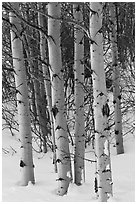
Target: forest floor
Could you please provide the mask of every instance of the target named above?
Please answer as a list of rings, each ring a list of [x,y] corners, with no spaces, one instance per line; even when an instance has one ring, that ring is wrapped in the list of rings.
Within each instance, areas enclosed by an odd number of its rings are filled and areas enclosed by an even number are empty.
[[[7,202],[97,202],[96,196],[94,192],[94,175],[95,169],[94,164],[87,161],[85,163],[85,171],[86,169],[85,178],[85,182],[82,186],[77,186],[73,183],[70,184],[67,195],[61,197],[56,195],[57,181],[56,182],[57,176],[54,172],[54,167],[52,163],[52,155],[51,151],[46,154],[38,154],[34,151],[35,176],[36,180],[36,185],[29,184],[27,187],[22,187],[17,184],[20,178],[20,170],[19,166],[20,156],[19,149],[20,143],[14,138],[16,137],[11,136],[8,130],[3,131],[3,136],[2,147],[8,151],[7,154],[3,152],[2,161],[2,201]],[[109,202],[135,202],[135,139],[133,135],[129,134],[124,137],[124,145],[125,153],[121,155],[116,155],[115,148],[111,146],[111,152],[113,184],[113,197],[109,199]],[[94,159],[91,146],[87,146],[85,157],[89,159]]]

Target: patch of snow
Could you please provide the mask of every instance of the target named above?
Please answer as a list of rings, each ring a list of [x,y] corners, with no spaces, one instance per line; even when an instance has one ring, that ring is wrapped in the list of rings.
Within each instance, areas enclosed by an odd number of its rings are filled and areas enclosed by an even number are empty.
[[[11,145],[18,153],[11,154],[12,150],[7,154],[3,153],[2,162],[2,200],[5,202],[97,202],[96,193],[95,195],[94,188],[95,164],[85,160],[85,182],[81,186],[77,186],[73,183],[70,183],[67,195],[61,196],[56,195],[57,184],[56,180],[58,175],[54,171],[54,166],[52,163],[52,155],[51,151],[46,154],[38,154],[34,151],[34,162],[35,168],[34,170],[36,182],[35,186],[30,183],[27,187],[18,186],[18,182],[20,179],[20,170],[19,166],[20,156],[20,143],[16,139],[9,135],[9,133],[5,131],[3,134],[3,148],[9,150]],[[114,151],[113,152],[114,147],[112,147],[112,154],[111,158],[113,186],[113,196],[107,202],[135,202],[135,141],[134,136],[130,135],[124,138],[124,143],[125,153],[120,155],[116,155]],[[94,160],[94,154],[91,146],[88,146],[86,150],[85,157],[88,159]],[[69,177],[71,172],[68,172]],[[73,170],[73,164],[72,166],[72,172]]]

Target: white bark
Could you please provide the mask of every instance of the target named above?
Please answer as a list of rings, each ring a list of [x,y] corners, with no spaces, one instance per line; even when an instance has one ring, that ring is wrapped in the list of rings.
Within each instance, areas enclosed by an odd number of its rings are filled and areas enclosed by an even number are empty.
[[[67,192],[70,180],[71,180],[70,171],[70,163],[69,142],[67,134],[66,116],[64,98],[64,87],[62,71],[61,47],[60,46],[60,22],[61,21],[50,18],[48,20],[48,33],[49,37],[48,40],[49,56],[50,70],[52,86],[52,111],[54,119],[54,128],[56,141],[57,151],[57,159],[56,159],[58,171],[58,192],[56,192],[60,195],[64,195]],[[56,2],[54,3],[49,3],[48,6],[48,14],[55,17],[59,17],[60,15],[60,4]]]
[[[115,116],[114,114],[115,126],[115,130],[116,146],[117,154],[121,154],[124,153],[123,141],[122,130],[122,123],[121,106],[121,101],[120,84],[120,74],[118,64],[118,57],[117,40],[117,33],[116,16],[115,5],[112,3],[110,3],[110,16],[112,23],[112,32],[111,36],[112,52],[112,57],[113,75],[113,98],[114,108]]]
[[[13,25],[11,31],[11,43],[13,60],[13,64],[15,72],[15,77],[16,89],[18,90],[17,97],[18,118],[19,128],[19,132],[21,143],[21,162],[20,160],[21,174],[22,178],[21,179],[20,185],[26,186],[30,182],[35,183],[33,166],[32,147],[31,125],[30,120],[29,106],[28,95],[27,83],[26,76],[26,72],[24,64],[23,55],[23,51],[22,42],[20,38],[21,37],[19,34],[21,30],[20,23],[20,22],[17,16],[12,12],[10,12],[9,15],[10,21]],[[12,3],[12,5],[18,12],[19,10],[19,3]]]
[[[75,26],[74,29],[74,63],[75,83],[75,142],[74,171],[74,181],[77,185],[81,185],[84,178],[84,165],[85,145],[85,135],[84,110],[84,92],[83,88],[84,80],[84,65],[83,61],[84,55],[84,35],[82,31],[80,30],[78,26]],[[80,5],[78,4],[74,4],[73,9],[74,17],[76,21],[82,22],[83,20],[82,9]]]
[[[111,175],[110,159],[109,148],[104,144],[109,141],[108,140],[108,123],[107,118],[109,114],[109,108],[107,102],[107,98],[106,85],[104,68],[103,55],[103,45],[102,43],[103,39],[101,31],[102,25],[102,3],[94,2],[95,3],[90,3],[90,7],[91,11],[90,16],[90,33],[92,41],[91,42],[91,67],[93,70],[92,81],[93,79],[93,94],[94,100],[93,107],[94,111],[95,129],[95,152],[97,164],[97,169],[96,176],[97,186],[96,186],[98,193],[99,201],[104,202],[106,202],[109,194],[112,194]]]

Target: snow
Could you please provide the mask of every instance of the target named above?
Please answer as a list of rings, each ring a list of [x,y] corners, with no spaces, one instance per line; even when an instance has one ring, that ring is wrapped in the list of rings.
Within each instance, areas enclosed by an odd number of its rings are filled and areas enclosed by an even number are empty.
[[[52,155],[51,151],[46,154],[38,154],[34,151],[35,176],[36,180],[36,184],[32,186],[31,182],[27,187],[22,187],[18,185],[20,177],[20,170],[19,166],[20,156],[19,149],[20,145],[16,137],[11,136],[9,130],[4,130],[2,136],[3,136],[2,147],[10,152],[6,154],[3,151],[2,162],[2,201],[7,202],[97,202],[96,196],[94,192],[94,180],[95,164],[88,161],[85,162],[86,168],[85,175],[86,179],[82,186],[77,186],[73,183],[70,184],[67,195],[63,196],[56,195],[57,183],[57,174],[54,173],[54,167],[52,163]],[[124,143],[125,153],[117,156],[114,147],[111,148],[111,152],[113,179],[113,196],[107,202],[135,202],[135,139],[133,135],[128,135],[124,137]],[[87,147],[85,157],[88,159],[94,160],[94,157],[91,146]],[[16,154],[14,150],[18,152]]]

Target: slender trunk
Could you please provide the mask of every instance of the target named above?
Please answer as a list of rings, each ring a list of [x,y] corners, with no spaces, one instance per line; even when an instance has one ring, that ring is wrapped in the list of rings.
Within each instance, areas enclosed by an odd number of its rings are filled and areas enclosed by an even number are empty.
[[[38,39],[38,32],[29,28],[26,31],[28,35],[29,36],[25,35],[23,39],[25,45],[25,49],[27,57],[31,59],[29,61],[30,69],[30,73],[31,79],[34,85],[34,95],[35,101],[34,101],[36,108],[36,121],[34,124],[36,128],[38,131],[40,142],[40,151],[43,151],[45,154],[47,151],[47,140],[48,132],[47,123],[48,123],[46,111],[46,98],[43,102],[44,97],[42,92],[43,86],[44,88],[44,83],[42,69],[38,59],[39,53],[39,44],[37,43]],[[27,11],[27,14],[23,17],[28,21],[29,21],[30,13],[30,11]],[[34,24],[37,23],[37,19],[33,14],[33,22]],[[32,38],[28,37],[32,35]],[[45,105],[44,103],[45,100]],[[38,129],[39,127],[39,131]]]
[[[42,89],[41,91],[44,82],[43,78],[43,74],[42,70],[41,65],[38,60],[39,50],[39,46],[36,40],[31,40],[29,44],[30,44],[30,53],[31,57],[33,57],[32,63],[31,70],[34,75],[34,80],[33,78],[34,83],[35,95],[37,111],[38,123],[40,124],[38,124],[40,128],[40,134],[42,145],[42,151],[45,153],[47,153],[47,143],[48,131],[47,124],[46,107],[46,101],[45,99],[45,104],[42,103],[44,102],[42,97],[43,97],[41,93]],[[38,39],[38,34],[34,29],[33,32],[33,37],[37,39]],[[34,24],[37,23],[37,19],[33,18]],[[32,41],[32,45],[31,43]]]
[[[34,41],[31,41],[28,39],[24,39],[24,43],[25,42],[26,42],[25,40],[27,40],[27,43],[29,46],[28,51],[26,48],[26,54],[29,59],[29,57],[33,57],[35,58],[32,62],[32,60],[29,61],[31,76],[32,74],[32,80],[34,91],[34,97],[35,101],[34,101],[36,109],[36,114],[35,116],[39,126],[40,130],[40,143],[41,141],[40,150],[41,150],[45,153],[47,152],[47,142],[46,138],[48,134],[47,124],[46,109],[46,104],[43,110],[43,102],[41,94],[41,88],[43,81],[41,76],[40,78],[40,67],[38,64],[38,59],[36,59],[37,53],[33,45],[34,45]],[[41,148],[42,146],[42,149]]]
[[[118,64],[118,57],[117,40],[117,31],[116,20],[116,16],[115,5],[112,3],[110,3],[110,15],[112,23],[112,32],[111,36],[112,52],[112,57],[113,75],[113,99],[115,115],[114,117],[115,123],[115,130],[116,146],[117,154],[121,154],[124,153],[123,141],[122,130],[122,123],[121,106],[121,101],[120,84],[120,74]]]
[[[13,64],[15,71],[15,78],[16,88],[18,92],[17,95],[18,118],[19,126],[19,131],[21,142],[21,159],[20,163],[22,179],[21,180],[20,185],[26,186],[30,182],[35,183],[34,174],[34,169],[32,151],[32,142],[31,127],[30,118],[29,107],[28,92],[26,76],[26,72],[23,57],[23,50],[21,38],[20,34],[19,34],[21,30],[20,23],[21,23],[16,15],[12,12],[10,12],[9,15],[10,21],[13,25],[11,31],[11,43],[13,60]],[[19,13],[19,3],[12,3],[12,5]]]
[[[103,55],[103,39],[101,31],[100,33],[102,26],[102,3],[94,2],[95,3],[90,3],[90,10],[91,8],[90,17],[90,24],[91,46],[91,67],[93,70],[92,78],[93,82],[93,94],[94,100],[93,107],[94,111],[95,129],[95,153],[97,164],[95,183],[95,188],[98,195],[99,201],[104,202],[106,202],[109,194],[112,194],[111,172],[110,159],[109,147],[108,138],[108,125],[109,107],[107,101],[106,83],[105,76],[104,68]],[[107,143],[108,145],[105,144]]]
[[[55,167],[55,171],[57,174],[57,170],[56,155],[56,147],[55,140],[54,125],[52,113],[52,104],[51,87],[51,83],[49,70],[48,65],[45,65],[48,64],[47,62],[46,53],[46,40],[44,35],[41,31],[40,33],[40,48],[41,60],[46,63],[47,64],[43,64],[45,63],[42,63],[42,68],[44,75],[44,81],[46,93],[47,103],[47,105],[50,117],[51,128],[51,132],[53,147],[53,162]],[[43,18],[43,17],[39,12],[38,15],[38,23],[40,27],[44,27]],[[38,4],[39,9],[41,9],[41,3]]]
[[[34,118],[35,122],[37,119],[37,112],[35,100],[35,93],[33,80],[31,80],[30,84],[31,82],[31,94],[30,99],[31,97],[31,103],[30,101],[31,108]]]
[[[52,110],[54,121],[54,128],[56,141],[57,153],[57,159],[56,159],[58,171],[58,192],[56,192],[60,195],[63,195],[67,193],[68,188],[70,180],[71,180],[70,169],[70,159],[69,146],[69,142],[67,133],[66,114],[65,109],[64,90],[62,63],[61,55],[60,38],[60,22],[61,21],[50,18],[48,20],[48,36],[49,36],[48,40],[49,56],[50,70],[52,86]],[[54,2],[56,3],[49,3],[48,6],[48,14],[52,16],[59,17],[60,17],[60,3]]]
[[[47,146],[46,142],[47,143],[46,139],[47,135],[47,129],[46,124],[47,126],[47,121],[45,120],[44,122],[44,117],[43,119],[42,115],[45,110],[43,110],[42,105],[42,100],[40,92],[41,91],[40,88],[40,81],[39,83],[38,78],[37,78],[33,80],[34,82],[35,97],[35,101],[37,110],[37,114],[40,130],[41,139],[42,143],[42,149],[45,154],[47,151]],[[38,76],[39,75],[38,71],[39,72],[37,65],[37,64],[34,60],[32,68],[33,66],[34,70],[33,71],[35,76]]]
[[[48,149],[47,148],[47,144],[49,140],[50,130],[48,127],[48,123],[50,122],[49,116],[47,108],[47,104],[46,95],[44,83],[43,76],[44,75],[42,75],[40,87],[41,103],[41,127],[43,142],[43,152],[46,153],[47,153]],[[40,72],[43,74],[42,71]],[[41,64],[40,65],[41,67]]]
[[[75,147],[74,166],[74,180],[77,185],[81,185],[84,178],[84,164],[85,144],[85,135],[84,110],[84,106],[83,108],[84,102],[84,92],[83,88],[84,80],[84,65],[83,61],[84,55],[84,35],[82,31],[76,26],[74,28],[75,47],[74,50],[75,50],[74,57],[74,63],[75,83],[75,110],[76,108],[75,117]],[[82,22],[83,20],[82,11],[82,7],[78,4],[74,4],[73,10],[74,12],[74,17],[77,21]]]

